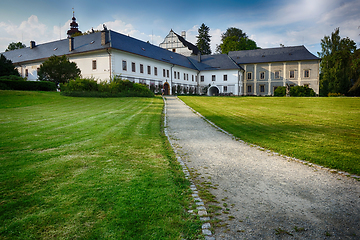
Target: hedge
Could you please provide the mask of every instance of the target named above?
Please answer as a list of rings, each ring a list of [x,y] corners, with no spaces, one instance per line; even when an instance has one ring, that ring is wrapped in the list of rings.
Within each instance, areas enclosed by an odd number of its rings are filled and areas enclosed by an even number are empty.
[[[154,97],[154,93],[146,86],[138,83],[134,83],[128,80],[124,80],[118,77],[116,77],[108,82],[104,81],[99,83],[94,79],[90,78],[78,78],[70,81],[64,84],[60,84],[61,91],[61,95],[77,97]]]
[[[55,83],[46,81],[20,81],[4,80],[0,80],[0,89],[3,90],[17,90],[36,91],[56,91],[56,87]]]

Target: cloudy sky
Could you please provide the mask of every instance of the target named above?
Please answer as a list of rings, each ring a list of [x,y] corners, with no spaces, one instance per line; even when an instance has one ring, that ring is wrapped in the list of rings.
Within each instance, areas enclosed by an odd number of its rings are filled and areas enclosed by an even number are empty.
[[[99,1],[73,0],[0,0],[0,52],[4,52],[9,43],[21,41],[28,46],[31,39],[38,44],[65,38],[72,16],[73,8],[81,31],[85,32],[92,28],[101,30],[104,23],[110,29],[145,41],[149,41],[155,45],[159,45],[171,29],[180,34],[182,30],[187,32],[187,40],[195,44],[198,27],[204,22],[210,29],[212,52],[220,42],[220,35],[230,27],[236,27],[241,29],[262,48],[279,47],[281,43],[286,46],[304,45],[314,54],[321,50],[320,41],[325,35],[329,35],[339,26],[341,37],[348,37],[356,42],[360,48],[360,0],[354,0],[223,0],[219,1],[205,0],[160,1],[138,0],[105,0]]]

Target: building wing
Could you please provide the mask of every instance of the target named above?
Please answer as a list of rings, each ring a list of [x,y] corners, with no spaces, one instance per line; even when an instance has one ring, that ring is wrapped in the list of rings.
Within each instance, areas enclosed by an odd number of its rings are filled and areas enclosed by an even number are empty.
[[[238,64],[264,63],[275,62],[286,62],[290,61],[311,60],[321,60],[311,53],[303,46],[295,46],[293,47],[281,47],[277,48],[257,49],[253,50],[233,51],[229,52],[229,56]]]

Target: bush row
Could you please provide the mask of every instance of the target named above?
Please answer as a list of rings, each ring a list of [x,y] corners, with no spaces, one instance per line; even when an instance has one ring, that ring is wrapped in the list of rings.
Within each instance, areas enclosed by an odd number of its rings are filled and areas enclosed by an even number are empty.
[[[306,86],[292,86],[294,87],[290,87],[290,93],[289,91],[290,96],[295,97],[313,97],[316,95],[313,89]],[[283,97],[281,96],[286,96],[286,87],[284,86],[280,86],[282,87],[277,87],[275,91],[274,92],[274,96]]]
[[[145,85],[134,83],[128,80],[123,80],[120,78],[116,77],[109,82],[102,82],[98,83],[96,80],[89,78],[78,78],[74,80],[71,80],[67,83],[60,85],[61,89],[62,95],[78,97],[153,97],[154,93]]]
[[[0,79],[0,89],[3,90],[17,90],[36,91],[56,91],[56,87],[55,83],[46,81],[30,81],[12,80],[8,80]]]

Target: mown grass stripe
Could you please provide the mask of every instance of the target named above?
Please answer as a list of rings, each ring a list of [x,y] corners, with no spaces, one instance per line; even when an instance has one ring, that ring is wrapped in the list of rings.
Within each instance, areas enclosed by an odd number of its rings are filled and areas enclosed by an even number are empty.
[[[161,133],[160,123],[161,119],[162,103],[161,98],[112,98],[102,99],[62,97],[57,93],[37,93],[41,100],[36,100],[36,96],[30,95],[35,105],[23,107],[18,98],[12,106],[0,107],[0,174],[0,192],[1,196],[0,207],[0,235],[5,239],[44,238],[119,239],[168,239],[197,238],[201,227],[200,222],[185,213],[184,206],[188,205],[187,193],[189,184],[184,177],[165,138]],[[25,103],[28,99],[28,93],[12,91]],[[49,101],[43,94],[54,99]],[[4,97],[0,90],[0,99]]]
[[[235,136],[249,143],[255,144],[285,155],[309,161],[326,167],[333,168],[360,175],[360,164],[359,160],[360,148],[360,129],[356,121],[360,116],[360,98],[267,98],[245,97],[190,97],[182,96],[181,100],[223,129],[231,133]]]

